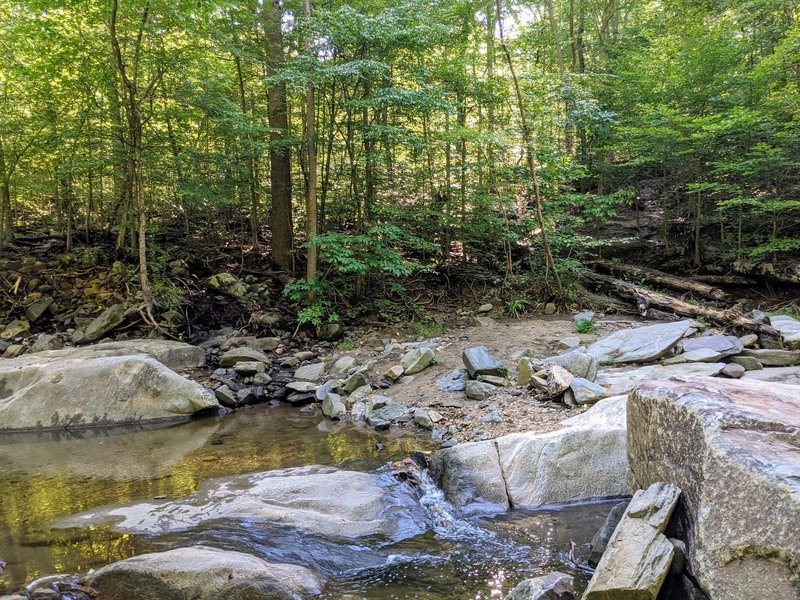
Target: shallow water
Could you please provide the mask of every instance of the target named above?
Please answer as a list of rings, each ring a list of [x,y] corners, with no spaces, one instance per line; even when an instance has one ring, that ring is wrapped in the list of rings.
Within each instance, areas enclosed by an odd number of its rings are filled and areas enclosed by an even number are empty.
[[[371,470],[429,444],[426,437],[379,433],[355,426],[322,422],[319,416],[302,416],[296,408],[259,406],[221,418],[206,418],[169,427],[0,436],[0,555],[8,564],[0,580],[0,593],[12,591],[31,579],[57,572],[81,572],[139,553],[198,543],[254,553],[267,559],[305,564],[331,577],[324,596],[331,599],[448,598],[497,598],[519,580],[557,569],[575,573],[580,588],[586,580],[567,564],[571,539],[583,551],[613,505],[607,502],[534,511],[519,511],[478,522],[460,520],[432,483],[425,481],[423,501],[436,516],[435,530],[390,546],[378,539],[343,544],[297,532],[244,521],[216,521],[190,531],[154,537],[115,533],[98,526],[67,530],[49,528],[54,519],[106,504],[125,504],[158,497],[176,499],[194,492],[201,481],[214,477],[313,464],[335,465],[358,470]]]

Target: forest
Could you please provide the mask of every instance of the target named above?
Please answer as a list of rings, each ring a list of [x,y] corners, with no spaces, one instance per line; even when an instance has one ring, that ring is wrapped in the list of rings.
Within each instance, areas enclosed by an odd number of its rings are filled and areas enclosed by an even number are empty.
[[[383,302],[403,292],[405,279],[415,275],[491,280],[498,288],[521,286],[528,305],[551,300],[569,304],[581,265],[597,257],[623,258],[677,273],[765,275],[796,282],[800,240],[800,9],[790,0],[548,0],[526,3],[474,0],[243,1],[193,0],[31,0],[2,2],[0,14],[0,243],[5,248],[43,228],[64,237],[66,251],[104,239],[137,274],[133,284],[148,307],[174,304],[174,286],[164,282],[165,244],[212,244],[288,275],[286,294],[301,304],[300,321],[318,324],[336,319],[340,299],[374,297]]]

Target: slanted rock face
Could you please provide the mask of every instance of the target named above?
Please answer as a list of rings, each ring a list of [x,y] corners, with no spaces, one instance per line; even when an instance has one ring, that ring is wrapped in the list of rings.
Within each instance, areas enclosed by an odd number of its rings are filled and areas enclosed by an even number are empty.
[[[564,421],[564,429],[544,434],[521,433],[503,436],[491,441],[463,444],[440,451],[434,456],[431,471],[452,504],[467,514],[491,513],[513,506],[538,506],[594,498],[628,495],[625,417],[626,396],[603,399],[585,413]]]
[[[691,382],[656,382],[644,384],[631,393],[628,410],[628,444],[632,478],[640,488],[662,480],[679,486],[683,491],[673,522],[675,536],[687,542],[688,568],[711,599],[800,598],[800,485],[800,387],[738,380],[704,379]]]
[[[182,600],[193,598],[205,600],[220,597],[221,590],[242,587],[247,582],[261,582],[260,589],[269,591],[271,595],[250,596],[278,600],[286,600],[319,595],[325,582],[324,576],[302,566],[268,562],[252,555],[202,546],[194,546],[156,553],[145,554],[117,562],[97,570],[86,578],[85,583],[97,591],[101,598],[108,600]],[[236,595],[226,594],[225,598],[232,599]]]
[[[69,348],[39,352],[34,356],[28,355],[19,359],[17,364],[24,364],[28,361],[32,364],[40,364],[44,361],[57,362],[67,359],[80,359],[134,355],[141,354],[150,356],[173,370],[198,368],[205,364],[205,351],[201,348],[177,341],[159,340],[131,340],[129,341],[100,343],[79,348]]]
[[[214,395],[199,384],[182,377],[154,359],[144,355],[54,360],[50,358],[36,361],[41,354],[0,362],[0,430],[25,430],[140,423],[153,420],[185,418],[201,410],[220,406]]]
[[[684,320],[676,322],[659,324],[631,329],[620,330],[605,338],[591,345],[588,349],[588,353],[597,359],[600,364],[641,363],[655,360],[667,354],[695,325],[694,321]]]
[[[404,539],[423,533],[429,526],[428,514],[419,502],[417,489],[410,483],[400,481],[388,473],[368,473],[342,470],[331,467],[310,466],[305,467],[264,472],[211,480],[203,484],[197,493],[173,502],[153,503],[147,502],[131,506],[102,509],[64,519],[58,524],[69,527],[116,521],[113,526],[118,531],[138,533],[164,533],[185,530],[215,519],[246,519],[267,525],[272,524],[338,539],[353,539],[375,535],[390,540]]]

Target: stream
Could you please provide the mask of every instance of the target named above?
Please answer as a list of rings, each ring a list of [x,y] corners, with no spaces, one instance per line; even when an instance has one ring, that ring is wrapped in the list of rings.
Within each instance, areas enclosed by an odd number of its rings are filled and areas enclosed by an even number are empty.
[[[14,591],[33,579],[54,573],[83,572],[133,555],[199,543],[258,555],[265,559],[306,565],[330,577],[323,597],[329,599],[499,599],[520,580],[558,570],[575,575],[576,590],[582,591],[589,579],[569,565],[570,540],[576,542],[578,556],[586,556],[591,539],[615,502],[599,502],[531,510],[517,510],[490,519],[464,520],[459,517],[427,475],[422,476],[422,503],[432,516],[433,529],[391,545],[368,539],[345,544],[298,532],[240,520],[218,520],[187,531],[151,536],[115,532],[105,526],[64,529],[52,528],[54,520],[104,505],[122,505],[155,498],[175,500],[195,492],[202,481],[223,476],[316,464],[336,466],[358,471],[372,471],[415,450],[432,449],[428,436],[401,435],[402,431],[377,432],[355,424],[324,422],[321,416],[305,416],[293,407],[260,405],[222,417],[210,417],[170,426],[0,436],[0,555],[8,564],[0,580],[0,594]]]

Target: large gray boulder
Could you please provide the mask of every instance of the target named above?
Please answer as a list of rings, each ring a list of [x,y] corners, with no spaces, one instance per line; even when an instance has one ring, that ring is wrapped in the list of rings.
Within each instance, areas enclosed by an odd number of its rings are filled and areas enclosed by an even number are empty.
[[[269,562],[253,555],[203,546],[192,546],[161,552],[140,555],[105,566],[93,572],[85,578],[85,583],[97,591],[103,600],[209,600],[220,597],[221,590],[231,590],[232,584],[242,584],[246,582],[262,582],[262,590],[269,590],[271,595],[255,596],[272,600],[292,600],[299,597],[304,598],[320,595],[326,579],[316,572],[302,566]],[[236,597],[230,593],[223,596],[229,599]],[[268,588],[263,582],[272,582]]]
[[[579,349],[576,349],[561,355],[546,358],[542,361],[545,365],[550,364],[556,365],[565,369],[571,373],[576,377],[580,377],[593,382],[596,378],[598,369],[598,362],[595,357]]]
[[[689,319],[675,322],[658,324],[637,328],[620,330],[603,339],[596,342],[588,348],[588,353],[597,359],[598,363],[604,364],[639,363],[653,361],[665,355],[697,325]]]
[[[609,368],[601,370],[598,374],[597,383],[607,389],[609,393],[615,395],[626,394],[640,384],[648,381],[673,379],[683,381],[689,381],[695,379],[714,376],[722,372],[726,365],[722,363],[685,363],[670,365],[651,365],[630,369]]]
[[[139,355],[146,355],[151,357],[173,370],[198,368],[205,365],[205,352],[202,348],[181,342],[165,340],[130,340],[126,341],[100,343],[79,348],[68,348],[44,351],[19,358],[17,364],[40,364],[44,361],[56,363],[68,359],[82,359]]]
[[[676,536],[687,543],[688,569],[712,600],[743,600],[755,598],[800,598],[800,485],[800,387],[738,380],[705,379],[689,382],[654,382],[642,385],[630,395],[628,411],[628,443],[632,479],[639,488],[661,481],[677,484],[683,491],[674,525]]]
[[[625,414],[626,396],[619,396],[600,401],[585,413],[564,421],[564,429],[544,434],[522,433],[503,436],[491,441],[462,444],[437,452],[432,459],[432,473],[452,504],[467,514],[498,512],[512,506],[537,506],[596,498],[628,495]]]
[[[114,530],[131,533],[158,534],[185,530],[215,519],[245,519],[263,524],[296,529],[337,539],[352,539],[375,536],[391,540],[405,539],[423,533],[429,526],[427,513],[418,500],[418,490],[410,482],[401,482],[390,473],[370,473],[342,470],[331,467],[309,466],[208,480],[195,494],[172,502],[146,502],[130,506],[103,508],[61,520],[58,525],[69,527],[82,526],[113,521]]]
[[[214,395],[199,384],[184,378],[149,356],[141,355],[53,360],[49,357],[37,360],[43,354],[36,354],[0,362],[0,430],[28,430],[88,427],[139,423],[157,420],[186,418],[201,410],[218,407],[218,402]]]
[[[789,347],[800,349],[800,321],[790,316],[784,315],[774,315],[769,318],[771,326],[780,331],[784,340]]]
[[[682,490],[672,484],[655,483],[646,490],[640,490],[636,492],[616,528],[585,592],[582,600],[655,600],[668,573],[675,551],[673,545],[664,534]]]

